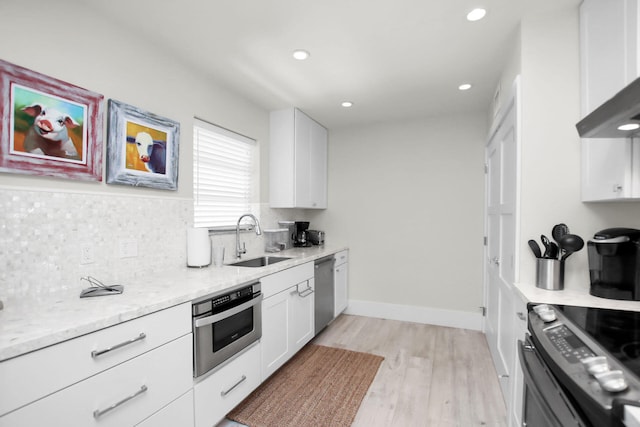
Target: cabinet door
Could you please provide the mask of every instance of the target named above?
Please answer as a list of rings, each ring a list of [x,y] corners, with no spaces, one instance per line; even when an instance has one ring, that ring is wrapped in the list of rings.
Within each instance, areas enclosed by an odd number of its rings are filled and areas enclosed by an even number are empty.
[[[347,306],[348,296],[348,263],[345,262],[334,267],[335,305],[335,309],[334,314],[336,317],[340,314],[345,310]]]
[[[326,208],[327,170],[327,130],[299,110],[295,110],[295,201],[296,207],[307,208]]]
[[[586,115],[612,97],[624,87],[638,77],[638,0],[584,0],[580,7],[580,28],[582,113]]]
[[[312,159],[309,170],[310,179],[309,192],[310,196],[309,205],[310,208],[327,208],[327,152],[328,134],[325,128],[314,122],[312,127],[311,134],[312,141],[310,149]]]
[[[290,302],[289,291],[286,290],[264,299],[262,305],[262,337],[261,341],[262,363],[262,379],[263,381],[279,368],[289,357],[291,353],[289,335]]]
[[[597,201],[636,197],[633,186],[633,164],[632,149],[634,144],[631,140],[617,139],[582,139],[581,144],[582,170],[582,201]]]
[[[296,285],[289,290],[290,302],[290,317],[289,322],[291,335],[290,338],[290,345],[292,353],[296,353],[308,342],[314,337],[315,318],[314,315],[314,278]]]

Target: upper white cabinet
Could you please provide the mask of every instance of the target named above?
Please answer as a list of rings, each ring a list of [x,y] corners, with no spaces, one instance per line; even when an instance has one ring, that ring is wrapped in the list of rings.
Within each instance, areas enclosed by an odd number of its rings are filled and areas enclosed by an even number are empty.
[[[270,119],[270,207],[275,208],[303,208],[322,209],[327,207],[327,148],[328,134],[325,128],[297,108],[288,109],[271,112]]]
[[[581,112],[583,117],[590,113],[638,77],[640,73],[638,42],[640,33],[638,23],[638,0],[584,0],[580,7],[581,91]],[[581,140],[582,171],[582,201],[602,201],[640,198],[640,192],[640,146],[637,141],[620,138],[595,138]]]

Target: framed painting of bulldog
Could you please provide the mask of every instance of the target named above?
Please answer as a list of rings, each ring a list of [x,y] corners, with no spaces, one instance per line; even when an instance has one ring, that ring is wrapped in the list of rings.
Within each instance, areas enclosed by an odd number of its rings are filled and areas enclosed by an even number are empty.
[[[79,87],[7,62],[0,60],[0,172],[4,172],[96,181],[102,181],[103,124],[103,96]]]

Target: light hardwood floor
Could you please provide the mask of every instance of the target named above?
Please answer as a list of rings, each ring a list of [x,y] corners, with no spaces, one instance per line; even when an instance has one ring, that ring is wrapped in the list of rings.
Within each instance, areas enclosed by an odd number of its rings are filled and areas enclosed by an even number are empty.
[[[506,409],[484,334],[474,331],[390,320],[348,315],[341,315],[311,342],[316,344],[376,354],[385,358],[354,420],[353,427],[427,427],[506,426]],[[236,422],[219,426],[239,426]]]

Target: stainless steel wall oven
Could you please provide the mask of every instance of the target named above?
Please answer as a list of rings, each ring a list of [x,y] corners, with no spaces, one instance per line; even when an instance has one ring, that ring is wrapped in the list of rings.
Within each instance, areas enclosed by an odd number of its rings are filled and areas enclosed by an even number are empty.
[[[228,292],[207,296],[194,301],[192,307],[193,342],[194,364],[194,377],[198,377],[206,373],[260,339],[262,334],[262,328],[261,303],[263,298],[260,282],[247,284]]]
[[[523,424],[529,427],[552,427],[581,426],[592,427],[623,426],[624,405],[640,406],[640,312],[569,306],[546,306],[529,304],[528,337],[519,343],[519,356],[525,380]]]

